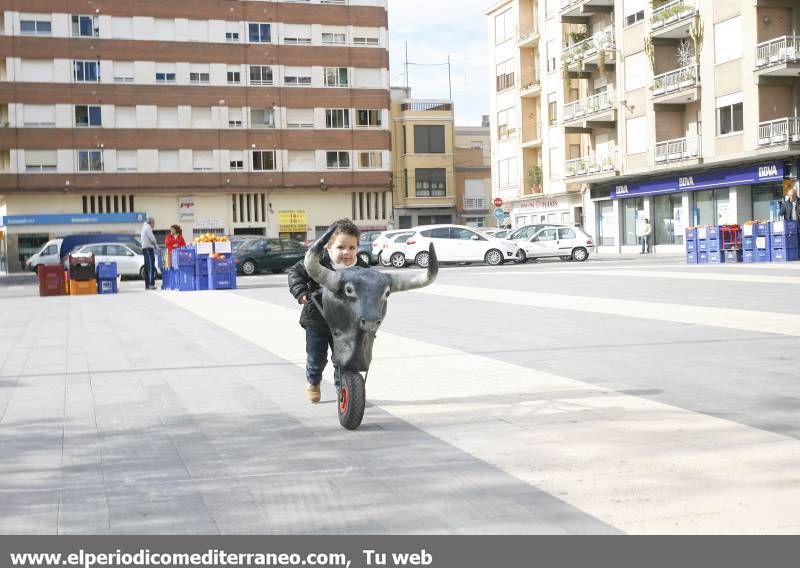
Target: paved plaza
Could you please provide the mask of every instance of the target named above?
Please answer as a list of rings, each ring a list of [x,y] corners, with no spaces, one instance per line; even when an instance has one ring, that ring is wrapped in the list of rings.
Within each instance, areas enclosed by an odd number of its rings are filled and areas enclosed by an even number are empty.
[[[6,280],[0,287],[3,322],[0,361],[0,534],[331,534],[432,534],[800,533],[800,305],[794,300],[800,281],[800,264],[686,266],[676,258],[646,259],[443,268],[434,287],[392,295],[367,383],[368,407],[360,430],[347,432],[338,425],[330,368],[326,373],[322,404],[310,405],[304,395],[304,342],[297,305],[287,292],[286,274],[239,278],[239,290],[189,293],[143,291],[141,282],[125,282],[119,295],[40,298],[30,280]]]

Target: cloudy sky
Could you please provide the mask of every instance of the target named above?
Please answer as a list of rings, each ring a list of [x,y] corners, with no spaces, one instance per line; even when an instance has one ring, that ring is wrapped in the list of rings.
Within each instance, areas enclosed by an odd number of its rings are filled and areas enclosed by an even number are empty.
[[[484,12],[493,0],[389,0],[390,66],[391,84],[398,87],[404,85],[404,47],[408,41],[408,62],[421,64],[436,63],[446,63],[449,53],[451,61],[453,98],[455,103],[456,123],[460,125],[481,125],[481,115],[489,113],[487,35],[487,19]],[[447,66],[409,65],[409,83],[414,98],[448,98]]]

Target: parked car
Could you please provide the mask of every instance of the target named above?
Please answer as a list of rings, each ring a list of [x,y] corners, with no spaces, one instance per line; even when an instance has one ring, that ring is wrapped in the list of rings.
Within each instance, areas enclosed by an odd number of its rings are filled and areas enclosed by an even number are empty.
[[[491,236],[494,238],[504,239],[508,239],[509,235],[512,231],[508,229],[503,229],[505,230],[501,230],[494,232]]]
[[[510,233],[506,238],[510,240],[530,239],[532,237],[542,229],[547,228],[570,227],[568,225],[549,223],[541,223],[537,224],[532,224],[523,226],[510,232]]]
[[[518,245],[511,241],[489,237],[469,227],[457,225],[430,225],[416,228],[413,234],[407,241],[408,246],[405,253],[407,261],[416,263],[419,267],[424,268],[428,266],[429,254],[429,246],[432,242],[436,249],[437,256],[440,262],[485,262],[491,265],[499,265],[508,260],[513,260],[517,257]]]
[[[498,228],[478,228],[477,230],[488,236],[495,236],[495,234],[504,231],[504,229]]]
[[[379,236],[373,241],[371,253],[371,260],[375,263],[379,263],[384,266],[388,267],[391,266],[390,255],[385,254],[385,250],[390,246],[391,239],[402,233],[407,233],[414,230],[407,228],[381,232]]]
[[[387,243],[381,253],[381,260],[386,259],[391,267],[402,268],[407,265],[406,255],[405,254],[408,247],[407,241],[414,235],[414,231],[407,231],[396,234],[387,239]]]
[[[593,244],[592,237],[578,227],[549,227],[540,230],[533,236],[528,239],[518,240],[520,249],[519,256],[521,262],[525,262],[529,259],[535,259],[549,257],[559,257],[563,260],[573,260],[581,262],[589,259],[589,251]]]
[[[236,258],[237,272],[248,276],[266,270],[276,273],[282,272],[304,258],[307,249],[302,243],[288,239],[265,238],[246,239],[239,243],[234,253]]]
[[[367,264],[373,264],[377,262],[377,259],[372,259],[372,253],[373,243],[380,235],[382,231],[365,231],[361,233],[359,241],[358,256]]]
[[[77,247],[81,245],[93,243],[112,243],[120,242],[136,248],[141,248],[139,237],[129,234],[101,234],[76,234],[50,240],[36,253],[26,260],[26,267],[36,273],[39,265],[59,265],[63,263],[64,257]]]
[[[132,244],[112,242],[108,243],[96,243],[76,246],[69,254],[94,254],[96,264],[102,262],[116,262],[118,275],[136,277],[144,279],[145,271],[145,263],[142,249]],[[68,269],[69,259],[65,256],[64,265]],[[156,275],[160,277],[157,266]]]

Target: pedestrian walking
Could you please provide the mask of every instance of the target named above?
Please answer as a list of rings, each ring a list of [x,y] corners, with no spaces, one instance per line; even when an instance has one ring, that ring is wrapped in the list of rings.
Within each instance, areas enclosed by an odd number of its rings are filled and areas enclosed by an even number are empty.
[[[153,230],[154,224],[154,218],[148,217],[141,230],[141,242],[144,256],[145,270],[145,290],[155,290],[155,251],[158,246]]]
[[[641,241],[641,250],[640,254],[648,254],[651,252],[650,237],[652,233],[652,227],[649,221],[646,217],[642,226],[640,239]]]

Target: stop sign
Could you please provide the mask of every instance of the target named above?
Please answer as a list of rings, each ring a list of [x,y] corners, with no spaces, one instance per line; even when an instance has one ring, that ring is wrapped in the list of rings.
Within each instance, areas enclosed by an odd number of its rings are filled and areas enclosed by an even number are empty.
[[[500,207],[503,205],[503,201],[501,198],[497,197],[493,200],[494,207]]]

